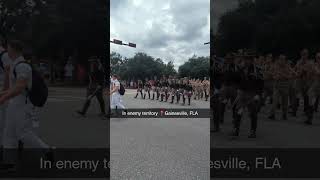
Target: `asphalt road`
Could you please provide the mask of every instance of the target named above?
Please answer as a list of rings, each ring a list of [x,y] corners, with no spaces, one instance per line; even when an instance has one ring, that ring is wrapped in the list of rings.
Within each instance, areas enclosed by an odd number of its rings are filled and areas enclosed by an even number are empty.
[[[303,124],[303,121],[307,119],[302,111],[304,106],[301,103],[297,117],[293,117],[290,115],[288,115],[288,120],[281,120],[281,112],[279,109],[277,112],[277,120],[269,120],[268,115],[270,111],[270,105],[268,105],[262,109],[261,113],[259,113],[257,135],[257,139],[251,139],[247,138],[250,130],[250,120],[246,114],[242,120],[240,132],[240,137],[234,139],[227,135],[232,131],[232,115],[231,111],[227,111],[225,115],[225,123],[221,127],[223,132],[215,133],[211,133],[211,147],[228,148],[320,148],[320,142],[319,138],[320,132],[320,113],[316,113],[312,126]]]
[[[210,138],[209,134],[210,124],[209,118],[201,118],[197,119],[185,118],[170,119],[168,118],[139,119],[135,118],[116,118],[110,120],[110,131],[111,179],[137,179],[141,180],[146,179],[206,179],[210,179],[209,172],[209,159],[210,153],[209,148]],[[86,118],[75,115],[74,111],[81,108],[85,99],[85,89],[79,88],[50,88],[49,93],[48,105],[40,111],[40,126],[38,132],[42,139],[50,145],[59,148],[104,148],[108,146],[108,140],[107,133],[109,129],[107,121],[98,116],[99,110],[98,104],[94,99]],[[203,108],[209,108],[209,103],[202,100],[192,100],[191,106],[184,106],[149,100],[144,100],[140,98],[134,99],[135,90],[127,90],[123,99],[124,103],[127,108],[141,109],[156,108],[188,108],[192,109]]]
[[[119,119],[110,119],[111,172],[111,179],[188,179],[210,179],[209,159],[210,155],[209,146],[210,140],[209,129],[210,127],[209,118],[200,119],[182,118],[172,119],[165,118],[142,119],[135,118]],[[79,88],[50,88],[48,103],[46,107],[42,109],[40,115],[40,128],[37,130],[41,138],[50,145],[60,148],[103,148],[108,147],[109,140],[108,135],[109,128],[107,121],[98,116],[99,108],[97,102],[93,101],[86,118],[76,116],[74,111],[81,108],[84,101],[85,89]],[[297,118],[290,117],[287,121],[280,120],[272,121],[267,119],[268,108],[259,114],[258,135],[257,139],[248,139],[247,137],[249,130],[249,119],[244,117],[241,128],[241,134],[239,138],[235,140],[230,139],[226,134],[232,129],[230,112],[226,114],[226,120],[222,127],[222,133],[212,134],[211,139],[212,147],[244,148],[249,147],[273,147],[277,148],[282,147],[320,147],[320,142],[318,139],[320,131],[319,112],[312,126],[306,126],[301,123],[303,115],[300,111]],[[209,108],[209,102],[193,100],[191,106],[184,106],[149,100],[144,100],[140,98],[134,99],[135,92],[128,89],[123,99],[124,103],[127,108],[139,108],[143,109],[154,108]]]
[[[79,88],[50,88],[48,101],[46,106],[40,110],[40,124],[39,133],[45,142],[52,146],[59,148],[104,148],[108,147],[109,140],[108,133],[108,124],[106,120],[102,120],[98,115],[100,113],[98,104],[95,99],[93,101],[85,118],[76,115],[75,111],[81,109],[85,100],[85,89]]]
[[[170,118],[155,118],[151,119],[133,118],[121,119],[117,118],[111,120],[110,128],[111,132],[111,178],[114,179],[184,179],[184,180],[199,179],[203,180],[210,179],[209,172],[209,159],[210,155],[209,146],[210,141],[209,130],[210,126],[209,118],[198,119],[184,118],[168,119]],[[132,108],[137,109],[160,108],[209,108],[209,102],[194,100],[191,102],[191,106],[184,106],[140,98],[134,99],[135,94],[135,90],[127,90],[126,94],[123,99],[125,105],[128,109]]]

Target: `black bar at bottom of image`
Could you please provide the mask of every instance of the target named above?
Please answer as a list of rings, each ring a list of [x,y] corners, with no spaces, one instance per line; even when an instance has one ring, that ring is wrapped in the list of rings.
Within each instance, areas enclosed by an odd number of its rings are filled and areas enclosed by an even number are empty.
[[[260,148],[262,149],[226,148],[210,148],[210,172],[211,178],[320,178],[320,149],[280,149],[269,148],[267,149]]]

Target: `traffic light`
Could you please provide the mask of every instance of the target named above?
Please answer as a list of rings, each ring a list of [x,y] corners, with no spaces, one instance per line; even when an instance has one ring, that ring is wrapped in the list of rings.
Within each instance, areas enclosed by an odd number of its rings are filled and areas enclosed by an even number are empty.
[[[131,44],[130,42],[128,46],[136,48],[136,44],[132,43]]]
[[[117,44],[122,45],[122,41],[120,40],[115,39],[114,38],[113,43]]]

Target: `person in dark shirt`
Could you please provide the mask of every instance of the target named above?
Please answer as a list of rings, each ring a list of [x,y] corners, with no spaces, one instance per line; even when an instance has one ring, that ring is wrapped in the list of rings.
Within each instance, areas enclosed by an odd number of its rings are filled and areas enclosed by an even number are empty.
[[[220,131],[220,125],[222,113],[221,105],[222,105],[220,98],[219,93],[218,93],[222,87],[223,77],[223,70],[222,63],[219,63],[218,59],[215,57],[213,57],[213,94],[212,99],[213,117],[213,129],[210,129],[210,131],[214,133]]]
[[[141,98],[143,98],[143,94],[142,89],[143,91],[143,82],[140,80],[138,80],[138,87],[136,95],[134,98],[137,98],[139,93],[141,94]]]
[[[192,91],[193,89],[191,84],[187,78],[187,84],[185,86],[185,91],[186,95],[188,98],[188,104],[190,107],[191,101]]]
[[[260,103],[260,97],[259,95],[262,90],[261,87],[255,86],[254,82],[255,83],[257,79],[257,75],[255,70],[254,67],[253,60],[253,56],[248,55],[244,55],[244,60],[240,69],[241,79],[240,84],[235,102],[235,114],[233,123],[234,127],[234,130],[231,135],[234,136],[239,136],[239,134],[240,122],[245,109],[246,108],[248,109],[250,118],[251,120],[251,129],[250,133],[248,137],[251,138],[255,138],[256,134],[258,115]]]
[[[161,85],[160,80],[156,80],[155,86],[156,90],[156,95],[157,99],[155,100],[159,100],[161,89]]]
[[[146,97],[146,94],[148,94],[148,98],[150,99],[150,95],[151,85],[148,79],[145,80],[144,89],[144,93],[145,91],[143,99],[147,98]]]
[[[181,79],[179,81],[178,79],[177,88],[176,98],[177,96],[176,104],[179,104],[181,96],[183,96],[183,88],[184,90],[183,85],[183,80]]]
[[[80,115],[85,116],[88,109],[91,103],[91,101],[94,96],[96,97],[98,101],[100,106],[101,112],[100,116],[106,117],[105,104],[105,102],[103,96],[103,89],[104,89],[106,85],[105,74],[102,66],[97,60],[93,59],[90,62],[89,82],[89,85],[87,89],[87,99],[82,109],[83,110],[75,111]]]

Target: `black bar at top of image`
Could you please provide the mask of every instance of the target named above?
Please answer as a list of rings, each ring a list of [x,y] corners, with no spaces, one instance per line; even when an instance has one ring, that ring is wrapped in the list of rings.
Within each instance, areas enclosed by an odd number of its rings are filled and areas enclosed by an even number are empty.
[[[229,149],[221,148],[211,148],[210,174],[211,178],[320,178],[319,164],[320,160],[320,149],[307,149],[309,148],[301,149],[278,149],[272,148],[266,149],[260,148],[262,149],[227,148]]]

